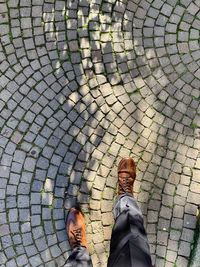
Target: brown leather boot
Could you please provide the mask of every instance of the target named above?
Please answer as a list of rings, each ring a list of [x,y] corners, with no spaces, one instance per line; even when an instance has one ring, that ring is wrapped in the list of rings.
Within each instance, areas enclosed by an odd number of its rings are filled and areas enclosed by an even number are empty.
[[[70,244],[72,248],[82,246],[87,248],[86,233],[85,220],[83,215],[81,211],[75,208],[71,208],[68,215],[66,223],[66,228]]]
[[[124,158],[119,162],[118,169],[118,195],[126,193],[133,194],[133,184],[136,177],[136,166],[134,160],[131,158]]]

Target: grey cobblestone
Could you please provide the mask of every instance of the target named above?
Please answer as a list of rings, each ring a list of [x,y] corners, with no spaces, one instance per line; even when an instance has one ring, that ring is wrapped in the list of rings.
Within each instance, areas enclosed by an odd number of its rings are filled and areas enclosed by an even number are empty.
[[[198,19],[199,3],[190,1],[169,1],[165,3],[159,0],[146,2],[138,1],[73,1],[16,1],[12,0],[7,3],[0,3],[1,32],[0,57],[0,69],[2,73],[0,80],[0,118],[1,136],[0,140],[1,174],[1,204],[3,213],[7,212],[9,220],[2,213],[0,221],[4,234],[0,234],[5,249],[0,260],[3,266],[63,266],[70,252],[64,227],[63,206],[68,210],[77,198],[87,215],[87,220],[101,229],[100,234],[88,224],[87,229],[91,242],[91,251],[94,266],[106,266],[107,249],[99,242],[106,240],[103,244],[108,248],[113,220],[111,212],[117,183],[116,168],[120,157],[132,155],[137,161],[137,175],[135,183],[135,196],[139,201],[144,215],[151,248],[152,258],[158,267],[175,266],[187,266],[192,242],[196,223],[196,211],[199,204],[200,183],[199,138],[199,55],[199,23]],[[33,241],[29,235],[33,232]],[[27,212],[31,206],[31,213]]]
[[[181,240],[179,247],[178,253],[179,255],[188,257],[190,254],[190,243],[189,243],[182,241]]]

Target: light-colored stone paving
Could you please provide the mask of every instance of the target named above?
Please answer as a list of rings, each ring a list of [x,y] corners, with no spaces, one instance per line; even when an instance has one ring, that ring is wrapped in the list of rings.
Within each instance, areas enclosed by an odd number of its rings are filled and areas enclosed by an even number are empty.
[[[106,267],[111,230],[113,223],[112,208],[117,182],[117,164],[122,156],[133,156],[137,163],[137,179],[135,183],[135,196],[139,202],[144,216],[151,248],[152,258],[157,267],[187,267],[193,242],[196,223],[196,213],[200,200],[200,158],[199,154],[200,142],[200,49],[199,45],[200,15],[200,1],[184,0],[129,0],[78,0],[0,0],[0,158],[0,267],[31,266],[63,266],[70,252],[70,248],[65,231],[65,217],[69,208],[78,201],[86,215],[88,238],[94,267]]]

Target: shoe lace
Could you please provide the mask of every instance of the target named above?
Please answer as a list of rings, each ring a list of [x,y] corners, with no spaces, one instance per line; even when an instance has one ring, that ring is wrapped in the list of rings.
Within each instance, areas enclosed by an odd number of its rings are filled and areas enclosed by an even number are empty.
[[[80,246],[81,244],[82,235],[81,232],[81,228],[76,228],[78,229],[74,229],[72,232],[73,236],[74,236],[75,244],[73,245]]]
[[[122,193],[126,192],[129,192],[130,190],[130,186],[129,179],[127,178],[129,178],[127,174],[126,176],[122,177],[121,181],[123,182],[119,184],[121,185],[120,188],[120,192],[124,192]]]

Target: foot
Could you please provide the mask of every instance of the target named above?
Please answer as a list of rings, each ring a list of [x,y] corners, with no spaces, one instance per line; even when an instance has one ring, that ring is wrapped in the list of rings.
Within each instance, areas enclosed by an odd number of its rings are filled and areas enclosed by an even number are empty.
[[[136,166],[134,160],[131,158],[124,158],[119,162],[118,169],[118,195],[126,193],[133,194],[133,185],[136,175]]]
[[[75,208],[71,208],[68,215],[66,223],[66,228],[70,244],[72,248],[72,249],[80,246],[85,247],[87,248],[86,233],[85,220],[83,215],[81,211]]]

